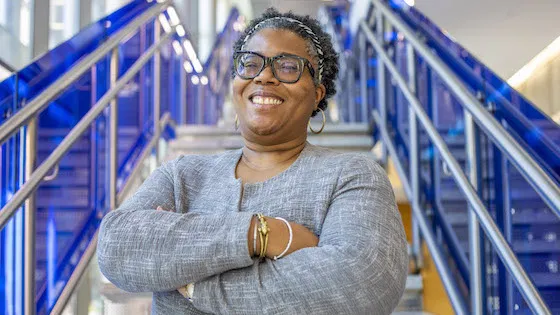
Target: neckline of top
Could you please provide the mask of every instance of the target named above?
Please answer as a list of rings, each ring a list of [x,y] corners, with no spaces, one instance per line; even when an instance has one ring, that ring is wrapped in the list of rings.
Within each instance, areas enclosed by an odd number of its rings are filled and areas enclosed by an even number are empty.
[[[260,186],[264,185],[268,183],[273,182],[284,177],[298,169],[302,161],[310,150],[313,145],[308,142],[306,142],[304,147],[301,152],[297,158],[288,168],[272,177],[266,180],[260,182],[248,183],[242,184],[245,188],[249,187]],[[242,158],[242,148],[234,151],[232,167],[229,171],[229,177],[235,179],[233,180],[240,184],[243,182],[240,178],[236,178],[235,174],[237,166]]]

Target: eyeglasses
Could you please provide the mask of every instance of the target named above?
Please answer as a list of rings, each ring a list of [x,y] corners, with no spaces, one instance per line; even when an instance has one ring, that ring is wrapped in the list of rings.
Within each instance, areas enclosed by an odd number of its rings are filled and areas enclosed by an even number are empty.
[[[308,68],[311,75],[314,79],[315,72],[310,61],[305,58],[295,55],[285,54],[272,57],[266,57],[256,52],[244,51],[239,51],[234,54],[234,63],[236,74],[243,79],[253,79],[259,75],[267,65],[271,65],[272,72],[275,78],[284,83],[294,83],[299,80],[304,70],[304,66]]]

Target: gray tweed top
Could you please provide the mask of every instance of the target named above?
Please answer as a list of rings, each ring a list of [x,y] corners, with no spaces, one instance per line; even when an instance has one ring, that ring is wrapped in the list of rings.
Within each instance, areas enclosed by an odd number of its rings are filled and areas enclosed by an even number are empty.
[[[287,170],[264,182],[243,185],[233,174],[243,151],[237,150],[215,155],[200,155],[182,156],[158,168],[122,206],[106,215],[101,224],[98,243],[98,259],[102,273],[118,287],[130,292],[153,292],[153,314],[162,314],[389,314],[396,307],[404,290],[408,264],[406,240],[400,215],[396,207],[393,191],[384,170],[367,156],[354,153],[341,153],[308,144],[298,158]],[[266,259],[261,262],[250,257],[247,239],[251,218],[255,213],[284,218],[304,225],[319,236],[319,247],[301,249],[276,261]],[[184,298],[176,289],[192,282],[196,282],[192,302]],[[154,211],[158,205],[171,212]]]

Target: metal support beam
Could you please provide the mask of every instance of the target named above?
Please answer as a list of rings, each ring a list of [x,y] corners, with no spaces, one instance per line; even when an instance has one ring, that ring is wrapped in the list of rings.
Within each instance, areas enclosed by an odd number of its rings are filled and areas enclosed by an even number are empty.
[[[79,25],[80,29],[81,29],[88,25],[92,22],[92,0],[79,0]]]
[[[32,1],[32,18],[31,37],[32,57],[35,58],[44,53],[48,51],[49,46],[50,20],[49,16],[50,10],[50,0],[43,0],[39,1]]]

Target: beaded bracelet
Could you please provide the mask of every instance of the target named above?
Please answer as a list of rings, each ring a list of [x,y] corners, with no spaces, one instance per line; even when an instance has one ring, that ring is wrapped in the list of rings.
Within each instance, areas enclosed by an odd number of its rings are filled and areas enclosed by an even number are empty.
[[[265,257],[266,255],[267,248],[268,244],[268,238],[270,230],[264,217],[262,214],[257,214],[257,219],[258,217],[260,224],[260,228],[259,226],[258,231],[260,234],[260,245],[261,245],[259,257],[261,259]]]

